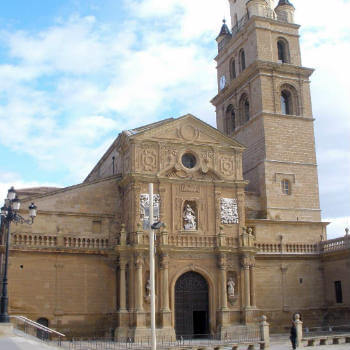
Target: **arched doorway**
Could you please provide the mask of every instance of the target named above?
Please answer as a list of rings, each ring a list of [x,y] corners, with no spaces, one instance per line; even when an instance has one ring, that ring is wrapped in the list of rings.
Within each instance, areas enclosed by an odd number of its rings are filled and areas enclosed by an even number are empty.
[[[209,309],[208,284],[202,276],[196,272],[190,271],[180,276],[176,282],[175,287],[175,328],[177,336],[189,336],[200,337],[209,333]]]
[[[49,334],[45,331],[40,329],[37,329],[37,336],[39,339],[46,340],[49,338]],[[36,322],[46,327],[50,326],[49,325],[49,323],[48,319],[44,318],[39,318]]]

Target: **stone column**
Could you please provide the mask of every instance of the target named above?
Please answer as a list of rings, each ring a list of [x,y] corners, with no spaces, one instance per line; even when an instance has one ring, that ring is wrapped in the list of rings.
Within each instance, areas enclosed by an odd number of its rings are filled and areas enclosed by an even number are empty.
[[[135,303],[136,311],[143,311],[143,259],[141,254],[136,255],[135,263],[136,271],[135,276],[136,280],[135,281],[135,290],[136,294],[135,299]]]
[[[126,267],[127,263],[126,260],[122,259],[120,259],[119,264],[120,273],[119,288],[119,297],[120,299],[119,311],[125,311],[126,309]]]
[[[168,254],[163,254],[161,257],[161,264],[160,268],[161,268],[162,288],[161,309],[163,311],[169,312],[170,311],[169,306],[169,291],[168,274],[169,258]]]
[[[227,306],[227,285],[226,278],[227,270],[226,272],[227,264],[227,258],[225,253],[221,252],[218,256],[219,281],[218,292],[220,295],[220,301],[219,308],[217,314],[217,319],[219,327],[219,331],[222,337],[227,331],[227,327],[229,326],[230,312]]]
[[[119,283],[118,287],[119,297],[119,309],[117,315],[117,327],[115,330],[115,339],[118,340],[124,339],[128,336],[129,320],[129,315],[126,306],[126,292],[127,294],[126,285],[127,281],[126,280],[126,273],[127,261],[125,257],[119,257]]]
[[[161,278],[161,311],[160,309],[161,316],[161,320],[162,328],[168,328],[169,330],[168,334],[169,338],[175,337],[174,329],[171,326],[171,312],[169,306],[169,273],[168,269],[169,265],[169,257],[168,253],[162,253],[161,256],[160,266]]]
[[[282,306],[283,311],[289,311],[289,308],[287,302],[286,294],[287,282],[286,275],[288,268],[289,267],[285,264],[282,264],[280,268],[282,273],[281,280]]]
[[[256,306],[256,302],[255,287],[255,266],[254,261],[250,266],[250,300],[251,306]]]
[[[245,301],[245,305],[246,307],[250,307],[251,306],[250,293],[250,268],[248,260],[245,256],[244,259],[243,265],[244,273],[244,283],[245,287],[244,289]]]
[[[221,265],[220,267],[220,271],[221,289],[221,309],[223,310],[227,310],[227,291],[226,272],[226,267],[225,265]]]

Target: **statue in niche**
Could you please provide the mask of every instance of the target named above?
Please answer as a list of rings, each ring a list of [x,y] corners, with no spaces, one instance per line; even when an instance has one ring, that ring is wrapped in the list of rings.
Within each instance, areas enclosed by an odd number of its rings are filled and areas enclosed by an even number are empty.
[[[150,279],[148,279],[145,287],[146,289],[146,297],[150,297],[151,293],[151,284]]]
[[[185,206],[183,214],[184,225],[184,229],[187,230],[196,230],[196,218],[194,210],[191,207],[188,203]]]
[[[227,282],[227,291],[228,297],[229,299],[234,297],[235,296],[235,292],[234,287],[235,289],[235,283],[232,277],[230,277]]]

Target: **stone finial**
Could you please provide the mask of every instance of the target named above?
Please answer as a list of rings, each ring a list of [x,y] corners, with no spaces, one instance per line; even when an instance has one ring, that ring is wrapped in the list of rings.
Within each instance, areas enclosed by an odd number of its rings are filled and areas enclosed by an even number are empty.
[[[270,339],[269,324],[267,321],[267,317],[264,315],[262,315],[261,319],[260,328],[261,340],[263,343],[263,348],[265,349],[269,349],[270,347]]]
[[[223,24],[222,26],[219,34],[218,37],[229,35],[231,35],[230,31],[227,25],[226,26],[226,21],[227,20],[223,19]]]
[[[143,226],[141,222],[138,222],[137,224],[137,228],[134,238],[135,236],[134,240],[134,244],[139,245],[137,244],[142,244],[143,232]]]
[[[126,244],[126,226],[123,222],[121,225],[120,236],[120,244],[121,246],[125,246]]]
[[[345,229],[346,236],[350,235],[349,234],[349,229],[347,226]]]

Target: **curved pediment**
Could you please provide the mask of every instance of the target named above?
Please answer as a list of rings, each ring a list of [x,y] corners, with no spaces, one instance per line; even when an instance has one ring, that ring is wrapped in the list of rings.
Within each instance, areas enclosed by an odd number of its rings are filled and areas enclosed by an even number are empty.
[[[172,166],[166,169],[165,169],[157,174],[158,177],[163,177],[167,178],[180,179],[203,180],[222,180],[222,178],[218,173],[211,169],[207,169],[199,168],[195,170],[188,170],[188,171],[184,169],[180,165],[176,164],[175,166]]]

